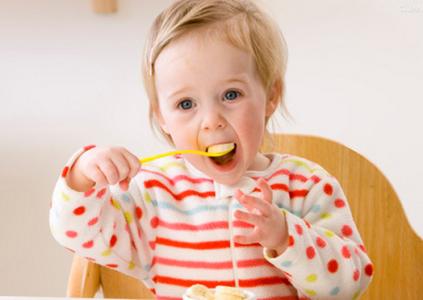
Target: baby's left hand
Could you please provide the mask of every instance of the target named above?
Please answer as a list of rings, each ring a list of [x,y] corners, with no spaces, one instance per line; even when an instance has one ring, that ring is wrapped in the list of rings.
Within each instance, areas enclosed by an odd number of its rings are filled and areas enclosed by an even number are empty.
[[[262,198],[253,197],[245,194],[239,190],[235,193],[235,197],[249,212],[245,212],[237,209],[234,214],[237,219],[254,225],[254,228],[250,234],[246,235],[238,235],[233,238],[235,242],[243,244],[259,243],[264,247],[270,250],[275,250],[279,256],[287,246],[288,235],[286,221],[284,216],[280,209],[272,204],[272,191],[269,185],[264,179],[260,178],[258,181],[258,186],[261,190]]]

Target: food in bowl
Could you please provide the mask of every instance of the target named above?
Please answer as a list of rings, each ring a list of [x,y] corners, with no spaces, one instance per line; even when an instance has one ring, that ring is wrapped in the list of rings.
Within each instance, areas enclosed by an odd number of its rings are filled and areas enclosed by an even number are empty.
[[[188,288],[183,298],[185,300],[254,300],[255,296],[251,292],[240,289],[235,287],[223,286],[218,286],[214,289],[210,289],[205,286],[201,284],[196,284]]]

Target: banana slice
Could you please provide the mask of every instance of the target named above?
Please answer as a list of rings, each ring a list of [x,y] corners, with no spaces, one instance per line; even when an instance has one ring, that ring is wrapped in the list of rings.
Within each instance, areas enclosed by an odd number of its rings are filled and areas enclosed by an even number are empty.
[[[205,286],[201,284],[196,284],[192,286],[187,290],[186,294],[190,299],[201,300],[214,300],[214,296],[212,292]]]
[[[233,143],[226,143],[224,144],[218,144],[210,146],[207,148],[207,152],[212,153],[227,153],[234,149],[235,148],[235,144]]]

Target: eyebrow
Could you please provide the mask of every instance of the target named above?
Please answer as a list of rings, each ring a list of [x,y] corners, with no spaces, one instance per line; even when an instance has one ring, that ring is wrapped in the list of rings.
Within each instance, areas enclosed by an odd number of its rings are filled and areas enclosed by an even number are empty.
[[[221,80],[220,83],[234,83],[234,82],[243,84],[247,84],[247,82],[246,78],[249,77],[245,74],[247,73],[240,73],[227,78],[228,79]],[[180,94],[186,93],[186,92],[191,90],[194,87],[192,85],[188,85],[181,88],[176,90],[177,91],[172,92],[167,95],[167,98],[172,98]]]

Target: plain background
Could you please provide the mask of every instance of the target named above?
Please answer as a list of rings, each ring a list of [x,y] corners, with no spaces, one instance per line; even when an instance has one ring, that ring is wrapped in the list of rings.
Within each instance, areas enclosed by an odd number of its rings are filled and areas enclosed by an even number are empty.
[[[147,119],[147,101],[141,84],[140,63],[145,34],[154,16],[172,1],[119,0],[119,13],[107,16],[94,14],[87,0],[0,0],[0,244],[0,295],[64,296],[71,255],[53,240],[48,227],[48,210],[53,187],[64,163],[75,150],[85,144],[122,145],[140,155],[150,155],[168,148],[150,132]],[[289,1],[262,0],[278,21],[288,42],[289,56],[287,79],[287,105],[296,122],[278,121],[277,131],[322,135],[341,142],[367,156],[387,175],[401,198],[406,212],[414,229],[423,236],[421,183],[423,162],[423,144],[421,130],[423,126],[423,0]]]

